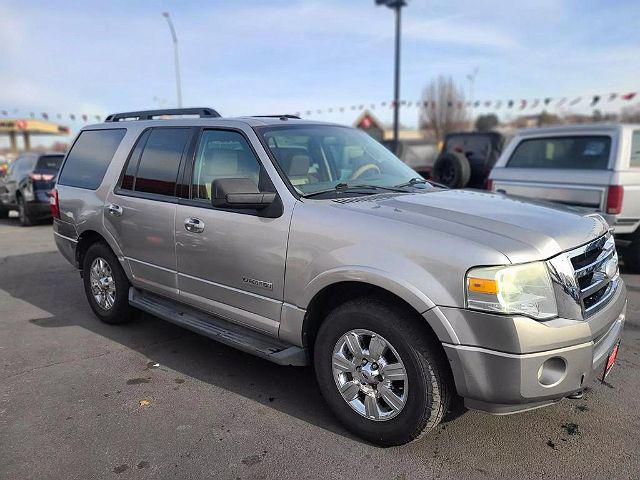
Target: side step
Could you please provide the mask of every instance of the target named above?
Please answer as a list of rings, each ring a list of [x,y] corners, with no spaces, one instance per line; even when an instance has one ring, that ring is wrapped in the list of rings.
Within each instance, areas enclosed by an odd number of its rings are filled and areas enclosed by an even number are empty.
[[[130,287],[129,294],[129,303],[133,306],[148,313],[232,347],[266,359],[281,365],[301,366],[308,365],[308,358],[305,350],[299,347],[284,343],[274,338],[193,308],[169,299]]]

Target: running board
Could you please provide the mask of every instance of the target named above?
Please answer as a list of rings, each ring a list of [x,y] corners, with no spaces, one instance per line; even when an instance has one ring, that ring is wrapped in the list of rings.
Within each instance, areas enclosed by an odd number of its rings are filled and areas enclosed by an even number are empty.
[[[280,365],[303,366],[308,364],[306,351],[300,347],[281,342],[276,339],[248,328],[225,320],[175,301],[161,297],[157,295],[130,287],[129,292],[129,302],[132,306],[180,326],[247,353],[264,358]]]

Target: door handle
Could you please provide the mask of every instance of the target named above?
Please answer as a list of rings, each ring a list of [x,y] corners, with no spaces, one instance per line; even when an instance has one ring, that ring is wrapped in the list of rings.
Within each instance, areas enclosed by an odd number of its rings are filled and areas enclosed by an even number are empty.
[[[193,217],[185,218],[184,224],[185,230],[194,233],[202,233],[205,228],[205,224],[201,219]]]
[[[118,205],[111,203],[108,207],[108,213],[112,215],[113,216],[118,216],[116,217],[122,216],[123,212],[123,208]]]

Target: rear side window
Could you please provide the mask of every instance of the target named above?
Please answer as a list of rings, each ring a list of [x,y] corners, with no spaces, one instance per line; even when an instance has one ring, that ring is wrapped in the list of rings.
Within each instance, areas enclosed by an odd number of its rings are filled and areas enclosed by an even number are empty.
[[[557,137],[530,139],[522,141],[516,148],[506,167],[521,168],[541,168],[598,170],[607,169],[609,159],[611,140],[609,136],[575,136],[571,137]]]
[[[38,170],[56,171],[59,170],[61,164],[64,157],[61,155],[46,155],[39,158],[35,169]]]
[[[101,183],[114,154],[126,132],[126,129],[108,129],[106,130],[86,130],[81,133],[68,155],[62,171],[59,177],[58,184],[96,190]]]
[[[630,162],[630,167],[640,167],[640,130],[635,130],[632,135],[631,151]]]
[[[137,192],[168,196],[174,196],[180,162],[192,131],[188,128],[154,128],[150,133],[140,157],[132,189]],[[134,151],[130,163],[127,167],[122,183],[129,183],[134,169],[131,165],[136,160]]]
[[[487,159],[491,152],[491,139],[489,136],[473,135],[452,135],[447,140],[445,147],[445,151],[449,153],[455,152],[465,154],[470,160],[479,159]]]

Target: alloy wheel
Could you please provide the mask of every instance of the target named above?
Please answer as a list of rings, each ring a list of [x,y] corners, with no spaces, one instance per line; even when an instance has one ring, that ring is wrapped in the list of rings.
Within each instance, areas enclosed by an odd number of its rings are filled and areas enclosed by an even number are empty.
[[[351,408],[364,417],[376,421],[384,421],[392,419],[400,413],[406,404],[408,392],[408,378],[406,369],[396,349],[383,337],[369,330],[355,328],[341,336],[334,347],[332,359],[332,369],[335,382],[341,395]]]
[[[111,309],[115,303],[116,289],[116,284],[110,267],[106,260],[100,257],[96,257],[93,261],[90,268],[90,283],[91,291],[96,302],[102,309],[107,310]]]

